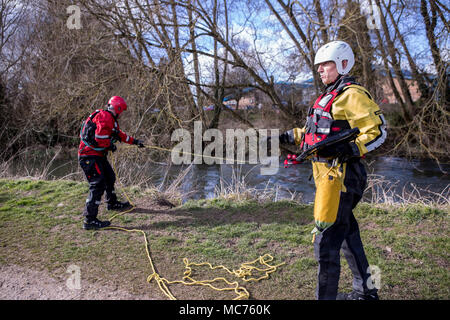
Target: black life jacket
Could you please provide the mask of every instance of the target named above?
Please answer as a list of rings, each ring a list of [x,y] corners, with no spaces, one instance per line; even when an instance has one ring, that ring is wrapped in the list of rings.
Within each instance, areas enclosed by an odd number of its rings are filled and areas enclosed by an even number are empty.
[[[82,125],[80,133],[80,137],[84,144],[92,149],[97,151],[101,151],[106,148],[99,148],[96,140],[95,139],[95,134],[97,127],[93,120],[97,114],[102,111],[98,109],[90,115]],[[105,110],[113,116],[114,120],[114,127],[112,131],[112,135],[111,140],[113,144],[117,141],[120,141],[118,127],[117,119],[109,110]]]
[[[346,129],[351,129],[351,128],[347,120],[334,120],[331,111],[332,105],[337,96],[348,86],[354,84],[360,85],[351,77],[346,77],[338,80],[338,82],[333,86],[332,90],[326,92],[317,98],[313,106],[309,108],[306,124],[306,129],[304,138],[301,144],[301,150],[305,151],[317,143],[322,141],[333,134]]]
[[[96,140],[95,139],[95,134],[97,127],[94,121],[93,122],[94,117],[102,110],[96,110],[95,112],[90,115],[89,116],[83,124],[80,133],[80,137],[84,144],[94,150],[101,151],[105,149],[103,148],[99,148]]]

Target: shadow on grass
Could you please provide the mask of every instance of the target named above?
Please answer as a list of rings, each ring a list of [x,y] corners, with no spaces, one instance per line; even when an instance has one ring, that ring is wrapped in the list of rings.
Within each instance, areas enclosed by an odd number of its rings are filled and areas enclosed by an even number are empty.
[[[212,227],[220,226],[226,224],[230,225],[245,223],[253,223],[258,225],[267,224],[284,224],[294,226],[300,226],[308,224],[313,221],[313,210],[312,206],[294,204],[288,202],[284,203],[279,203],[259,204],[255,203],[245,204],[238,206],[219,208],[213,206],[199,207],[181,207],[170,209],[159,208],[155,209],[142,207],[138,207],[129,213],[130,215],[139,214],[149,215],[144,223],[135,226],[134,228],[148,231],[153,230],[157,231],[170,227],[181,228],[192,227],[194,228],[203,226]]]

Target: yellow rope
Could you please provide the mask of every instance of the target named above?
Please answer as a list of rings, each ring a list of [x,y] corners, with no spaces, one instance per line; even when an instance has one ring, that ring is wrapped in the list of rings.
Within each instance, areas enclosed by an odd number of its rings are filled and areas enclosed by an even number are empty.
[[[270,254],[266,254],[252,261],[248,262],[242,263],[240,268],[236,270],[231,270],[222,265],[214,266],[207,262],[201,263],[197,263],[189,262],[188,258],[183,258],[186,270],[184,274],[183,280],[178,280],[170,281],[160,276],[156,271],[149,249],[149,244],[146,233],[142,230],[138,229],[128,229],[120,227],[111,226],[104,229],[113,229],[128,232],[134,232],[141,233],[144,238],[146,254],[151,268],[152,273],[147,278],[147,282],[156,281],[161,291],[171,300],[177,300],[167,286],[171,284],[181,284],[190,286],[195,285],[207,286],[217,291],[234,291],[237,296],[232,300],[249,299],[249,292],[236,281],[232,282],[223,277],[219,277],[209,280],[196,280],[192,278],[192,266],[208,266],[211,270],[222,269],[246,282],[254,281],[256,282],[268,278],[270,274],[276,271],[278,267],[286,263],[274,265],[268,264],[274,259]],[[119,182],[123,193],[131,205],[130,209],[113,215],[109,220],[111,221],[118,216],[132,211],[135,207],[128,196],[122,183],[118,177],[114,157],[111,152],[112,163],[114,171]],[[258,278],[251,278],[253,269],[266,274]],[[224,281],[229,287],[220,288],[213,285],[214,282]],[[259,268],[253,265],[258,262],[266,268]]]
[[[184,151],[175,151],[184,154],[206,158],[214,159],[224,161],[228,161],[229,163],[233,163],[235,162],[239,164],[254,164],[243,160],[245,161],[234,159],[221,157],[211,156],[200,154]],[[172,152],[174,151],[171,149],[166,148],[157,146],[151,146],[145,145],[144,148],[151,149],[159,150],[163,151]],[[124,146],[130,148],[134,146]]]
[[[137,229],[126,229],[126,228],[110,226],[104,229],[112,229],[119,230],[127,232],[135,232],[140,233],[144,236],[145,248],[146,252],[152,272],[152,274],[148,277],[147,281],[150,282],[150,280],[154,278],[157,282],[158,285],[161,290],[168,298],[172,300],[176,300],[176,299],[165,284],[163,279],[159,275],[156,271],[150,254],[148,241],[147,236],[143,230]],[[122,192],[125,196],[130,204],[131,204],[131,208],[125,211],[117,213],[108,220],[111,221],[117,217],[124,214],[132,211],[135,207],[128,195],[125,191],[125,189],[117,174],[117,171],[115,163],[115,159],[111,151],[111,156],[113,165],[113,169],[119,182],[121,186]]]
[[[266,254],[252,261],[241,264],[241,267],[237,270],[231,270],[224,266],[223,265],[215,266],[207,262],[201,263],[197,263],[189,262],[188,258],[183,258],[186,270],[184,274],[183,280],[168,281],[165,279],[161,279],[169,284],[200,285],[209,287],[217,291],[229,291],[233,290],[237,296],[234,300],[247,299],[249,298],[249,292],[236,281],[232,282],[223,277],[219,277],[209,280],[196,280],[192,278],[192,266],[208,266],[210,270],[222,269],[246,282],[254,281],[256,282],[268,278],[270,274],[276,271],[278,267],[285,263],[281,263],[277,265],[269,265],[268,262],[273,261],[273,256]],[[252,270],[265,273],[264,275],[258,278],[245,278],[251,276],[252,276]],[[219,288],[212,285],[212,283],[222,281],[231,287]],[[259,268],[252,265],[258,262],[267,268]]]

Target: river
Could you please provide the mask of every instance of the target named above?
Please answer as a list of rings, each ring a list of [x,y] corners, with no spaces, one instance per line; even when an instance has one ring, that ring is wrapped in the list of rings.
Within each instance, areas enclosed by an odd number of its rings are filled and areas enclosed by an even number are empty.
[[[187,192],[194,189],[198,190],[191,197],[195,199],[202,198],[212,198],[216,187],[221,181],[225,181],[225,186],[229,186],[234,178],[245,177],[244,181],[248,187],[254,188],[263,191],[265,188],[279,186],[277,198],[291,198],[292,194],[301,195],[302,202],[309,203],[313,201],[315,192],[314,181],[310,176],[312,171],[309,163],[291,166],[286,169],[281,162],[278,173],[274,175],[261,175],[258,167],[247,165],[241,167],[226,165],[198,165],[194,167],[186,178],[183,187],[183,191]],[[371,188],[366,196],[371,197],[371,191],[383,189],[387,196],[397,194],[409,193],[420,190],[424,194],[431,194],[427,191],[439,193],[450,188],[450,175],[442,173],[434,161],[409,161],[405,159],[396,157],[380,157],[366,165]],[[446,172],[450,172],[450,164],[441,166]]]
[[[314,179],[309,179],[312,172],[310,162],[285,168],[281,161],[277,173],[273,175],[262,175],[259,165],[193,165],[180,185],[182,193],[186,195],[184,201],[190,199],[213,198],[218,186],[222,183],[223,189],[230,187],[232,180],[244,182],[246,187],[253,191],[262,193],[270,189],[276,189],[275,199],[290,198],[294,195],[296,199],[306,203],[314,201]],[[400,157],[374,157],[365,162],[369,178],[368,190],[364,196],[369,200],[378,197],[402,199],[405,193],[415,192],[417,197],[424,195],[432,196],[435,192],[448,197],[450,186],[450,174],[444,174],[434,161],[428,160],[411,161]],[[65,176],[72,177],[76,179],[84,179],[75,156],[69,158],[57,159],[48,165],[48,160],[44,161],[35,159],[31,165],[38,172],[42,172],[42,165],[46,166],[46,179],[56,179]],[[148,162],[137,164],[130,162],[129,166],[134,167],[141,176],[146,176],[150,182],[157,186],[165,179],[170,182],[187,166],[169,166],[156,164]],[[12,174],[25,175],[22,168],[12,168]],[[450,172],[450,164],[444,164],[440,167],[446,172]],[[119,163],[124,160],[119,157],[117,161]]]

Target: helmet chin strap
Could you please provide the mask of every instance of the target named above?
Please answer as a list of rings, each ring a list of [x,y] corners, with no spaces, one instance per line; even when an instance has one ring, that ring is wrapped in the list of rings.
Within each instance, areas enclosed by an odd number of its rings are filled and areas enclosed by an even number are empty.
[[[333,88],[338,81],[343,77],[345,76],[341,74],[338,74],[337,78],[331,83],[326,86],[326,91],[328,92],[333,90],[331,89],[329,88]]]

